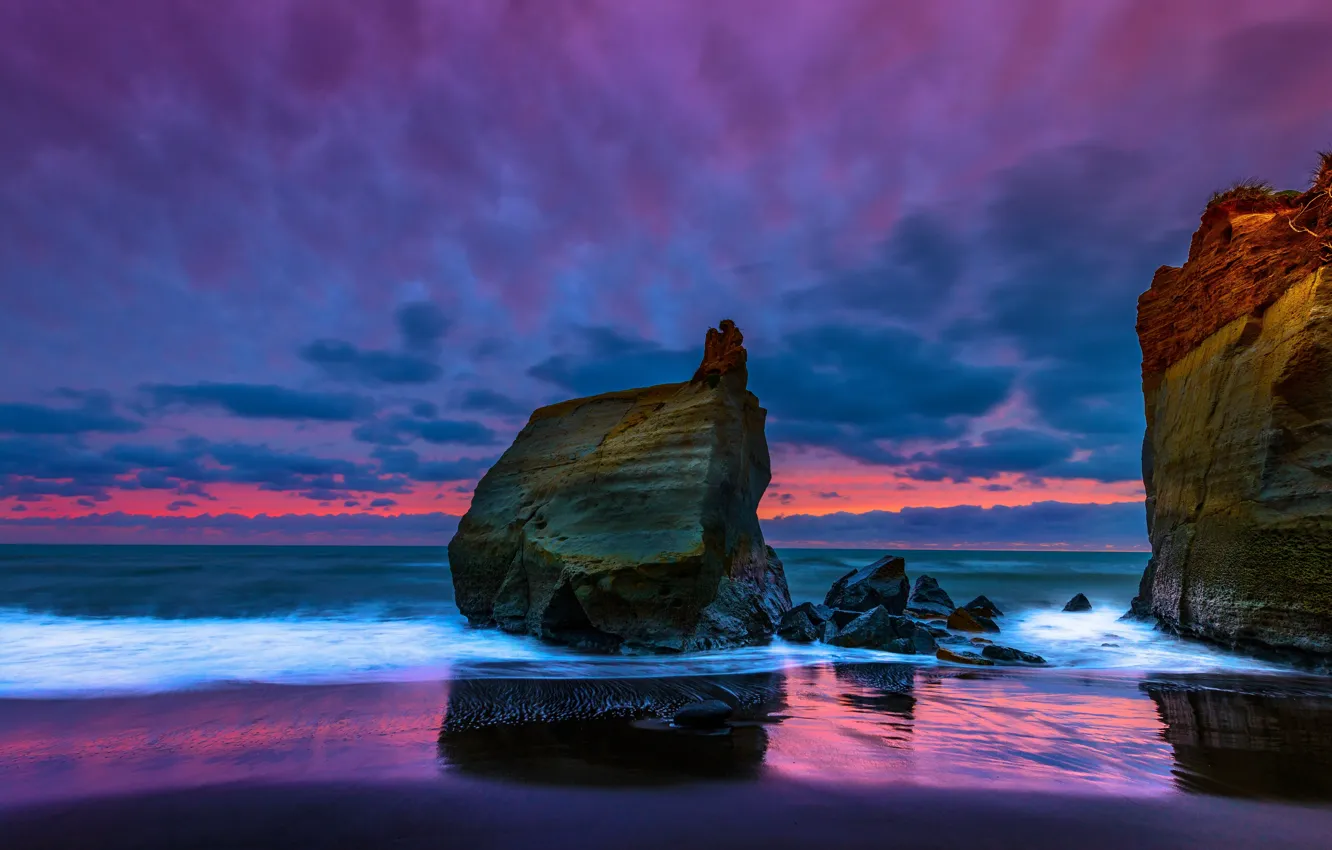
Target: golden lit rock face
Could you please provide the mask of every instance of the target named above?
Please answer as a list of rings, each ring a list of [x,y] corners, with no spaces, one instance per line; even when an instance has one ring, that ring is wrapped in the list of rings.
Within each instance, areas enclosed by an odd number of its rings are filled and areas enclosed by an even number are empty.
[[[727,321],[720,331],[711,331],[701,373],[708,379],[615,392],[560,403],[536,410],[513,444],[479,482],[471,505],[448,549],[457,603],[471,621],[591,649],[636,648],[671,652],[741,645],[768,638],[791,603],[781,563],[763,539],[755,510],[771,476],[764,426],[766,412],[748,390],[741,334]]]
[[[1325,171],[1317,185],[1303,196],[1257,203],[1222,203],[1207,210],[1183,268],[1162,268],[1139,302],[1138,331],[1144,354],[1143,379],[1147,425],[1143,462],[1152,557],[1133,608],[1180,632],[1237,646],[1332,653],[1332,264],[1332,176]]]

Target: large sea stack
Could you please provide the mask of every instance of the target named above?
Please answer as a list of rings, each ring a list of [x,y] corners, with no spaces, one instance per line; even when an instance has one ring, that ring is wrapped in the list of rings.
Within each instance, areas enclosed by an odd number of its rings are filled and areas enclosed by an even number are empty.
[[[1276,193],[1263,186],[1242,186],[1220,195],[1207,207],[1183,268],[1162,267],[1139,302],[1138,320],[1147,426],[1142,461],[1152,555],[1132,610],[1178,632],[1243,648],[1287,650],[1323,654],[1332,652],[1332,265],[1332,156],[1324,156],[1311,190]]]
[[[481,480],[448,550],[458,606],[471,622],[591,649],[681,651],[739,646],[768,639],[791,604],[783,568],[774,551],[765,545],[755,510],[770,480],[770,460],[764,432],[766,412],[747,388],[746,352],[740,330],[729,320],[707,333],[703,362],[689,382],[607,393],[537,409],[511,446]]]

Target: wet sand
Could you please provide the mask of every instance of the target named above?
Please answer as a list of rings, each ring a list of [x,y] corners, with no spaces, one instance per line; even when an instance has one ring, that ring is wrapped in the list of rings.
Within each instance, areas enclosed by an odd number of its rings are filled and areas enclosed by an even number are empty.
[[[884,846],[888,839],[920,847],[1178,847],[1324,847],[1332,828],[1332,689],[1326,679],[1291,676],[1168,676],[920,667],[902,664],[842,664],[746,675],[668,679],[507,680],[499,668],[483,678],[447,682],[316,686],[242,686],[137,697],[0,701],[0,825],[5,847],[556,846]],[[684,733],[662,719],[687,701],[719,696],[739,707],[732,726],[722,734]]]

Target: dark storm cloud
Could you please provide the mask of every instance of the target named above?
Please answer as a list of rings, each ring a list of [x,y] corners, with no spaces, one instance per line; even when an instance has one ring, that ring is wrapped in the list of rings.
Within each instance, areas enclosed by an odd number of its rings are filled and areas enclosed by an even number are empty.
[[[302,358],[324,370],[329,376],[337,380],[354,381],[369,384],[422,384],[436,381],[442,373],[442,367],[430,360],[410,354],[372,350],[362,350],[345,341],[324,339],[316,341],[301,349]]]
[[[431,351],[450,329],[451,323],[438,306],[432,302],[415,302],[401,306],[396,312],[396,321],[406,349],[417,351]]]
[[[933,546],[944,540],[959,545],[1084,545],[1142,549],[1146,543],[1145,513],[1140,503],[1100,504],[1073,504],[1058,502],[1040,502],[1026,506],[981,508],[972,505],[947,508],[904,508],[900,512],[872,511],[860,514],[838,513],[821,516],[791,515],[763,521],[764,536],[773,546],[836,542],[853,546]]]
[[[751,387],[772,415],[769,441],[804,446],[819,446],[874,463],[901,463],[905,458],[879,441],[957,435],[966,419],[984,414],[1007,397],[1016,371],[1005,367],[965,363],[947,346],[930,342],[902,328],[825,325],[785,333],[772,353],[750,353]],[[701,352],[674,351],[603,328],[585,330],[576,354],[554,355],[531,369],[530,374],[582,396],[640,385],[684,381],[691,377]]]
[[[576,396],[587,396],[628,388],[686,381],[692,376],[699,363],[701,352],[670,350],[657,343],[625,335],[611,327],[583,328],[574,338],[572,352],[552,355],[528,369],[529,376],[555,385]]]
[[[61,408],[32,404],[0,404],[0,432],[28,435],[71,435],[96,432],[107,433],[130,433],[142,430],[142,424],[114,413],[109,402],[88,399],[81,408]]]
[[[374,403],[369,398],[353,394],[304,392],[273,385],[205,382],[188,385],[150,384],[141,387],[158,410],[178,406],[189,408],[219,409],[238,417],[260,419],[339,421],[355,421],[374,411]]]
[[[830,280],[820,285],[791,293],[785,298],[792,309],[822,311],[832,308],[843,308],[854,313],[865,311],[891,321],[910,321],[929,318],[951,299],[963,275],[968,254],[962,240],[932,212],[916,211],[904,217],[881,248],[880,257],[861,267],[833,273]]]
[[[466,392],[462,399],[460,406],[463,410],[496,414],[504,416],[525,416],[532,410],[532,406],[521,402],[495,391],[486,389],[473,389]]]
[[[380,447],[371,454],[379,463],[380,472],[387,474],[403,475],[416,482],[435,483],[474,479],[479,477],[494,462],[494,458],[465,458],[449,461],[422,460],[418,453],[409,449]]]
[[[353,437],[358,441],[385,446],[401,446],[417,439],[433,444],[486,445],[494,443],[496,439],[495,432],[479,423],[467,420],[435,419],[426,419],[398,416],[391,416],[363,423],[353,431]]]

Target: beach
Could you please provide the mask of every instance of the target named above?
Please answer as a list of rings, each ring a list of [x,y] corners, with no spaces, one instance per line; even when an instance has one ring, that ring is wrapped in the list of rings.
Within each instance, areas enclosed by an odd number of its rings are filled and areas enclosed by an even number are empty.
[[[1092,847],[1323,847],[1332,824],[1332,679],[1179,639],[1118,619],[1141,555],[942,553],[913,558],[959,593],[987,590],[1005,611],[1002,639],[1050,655],[1048,667],[970,667],[881,652],[785,644],[672,656],[593,656],[464,625],[450,608],[446,566],[437,550],[232,551],[149,547],[23,547],[8,550],[5,649],[0,654],[0,821],[5,847],[566,846],[837,846]],[[784,554],[798,601],[871,552],[800,550]],[[675,728],[669,719],[683,704],[720,698],[737,709],[728,728],[709,732]],[[1073,587],[1086,588],[1098,611],[1063,615],[1057,603]],[[320,606],[286,607],[307,585]],[[46,600],[42,611],[14,606],[17,598]]]
[[[455,681],[317,686],[249,685],[132,697],[0,701],[0,814],[9,847],[440,846],[513,847],[534,846],[799,846],[834,835],[839,846],[883,846],[886,838],[931,847],[1084,846],[1322,847],[1332,821],[1332,696],[1324,680],[1289,676],[1167,677],[1072,675],[1057,671],[971,671],[886,663],[817,665],[764,674],[666,679],[539,680],[494,678]],[[719,734],[676,730],[661,716],[690,698],[723,693],[741,706],[731,728]]]

